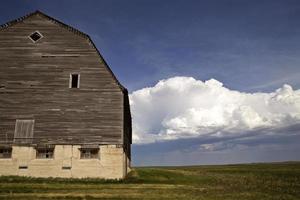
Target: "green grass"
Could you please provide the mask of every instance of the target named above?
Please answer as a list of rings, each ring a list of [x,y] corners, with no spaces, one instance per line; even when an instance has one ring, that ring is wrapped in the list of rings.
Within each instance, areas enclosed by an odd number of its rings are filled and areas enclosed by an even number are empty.
[[[39,178],[17,177],[8,176],[0,177],[0,199],[81,199],[170,199],[194,199],[225,200],[229,199],[240,200],[278,199],[279,200],[291,199],[300,200],[300,162],[292,162],[290,163],[254,164],[211,166],[170,167],[151,167],[135,168],[128,176],[125,180],[77,179],[47,178]]]

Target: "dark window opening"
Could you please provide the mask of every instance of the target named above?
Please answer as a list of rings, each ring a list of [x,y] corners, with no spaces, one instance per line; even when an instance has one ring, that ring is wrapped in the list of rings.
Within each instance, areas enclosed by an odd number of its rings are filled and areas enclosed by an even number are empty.
[[[54,153],[54,149],[37,149],[36,152],[36,157],[40,159],[49,159],[53,158]]]
[[[71,166],[63,166],[62,169],[65,170],[71,170]]]
[[[19,169],[28,169],[28,166],[19,166]]]
[[[97,159],[99,158],[98,153],[99,155],[99,149],[81,149],[80,152],[81,150],[80,158],[83,159]]]
[[[79,74],[72,74],[71,77],[71,88],[79,88]]]
[[[10,148],[3,148],[5,149],[0,149],[0,159],[11,158],[12,154],[12,149]]]
[[[39,32],[35,31],[37,32],[32,33],[29,37],[35,42],[42,38],[42,36]]]

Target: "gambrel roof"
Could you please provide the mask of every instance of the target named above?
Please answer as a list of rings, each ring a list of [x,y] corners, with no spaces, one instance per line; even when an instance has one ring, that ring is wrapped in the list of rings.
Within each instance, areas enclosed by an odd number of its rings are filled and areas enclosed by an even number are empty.
[[[131,118],[129,101],[127,89],[121,85],[88,35],[39,11],[29,14],[4,24],[0,26],[0,56],[1,62],[0,71],[0,94],[1,98],[0,115],[0,143],[13,143],[25,138],[26,142],[34,144],[114,144],[131,143]],[[80,84],[77,89],[71,89],[69,84],[73,73],[81,75]],[[42,33],[42,40],[36,43],[31,39],[32,33]],[[34,125],[34,135],[31,130]]]
[[[100,57],[103,61],[105,65],[105,66],[112,76],[112,77],[123,92],[128,93],[127,89],[120,83],[112,71],[103,57],[88,34],[85,33],[60,21],[49,16],[38,10],[35,11],[24,16],[18,18],[14,20],[8,22],[4,24],[0,25],[0,31],[16,24],[22,22],[22,21],[35,15],[39,15],[60,26],[72,32],[73,33],[78,35],[88,40],[88,42],[92,44],[92,45],[95,49]]]

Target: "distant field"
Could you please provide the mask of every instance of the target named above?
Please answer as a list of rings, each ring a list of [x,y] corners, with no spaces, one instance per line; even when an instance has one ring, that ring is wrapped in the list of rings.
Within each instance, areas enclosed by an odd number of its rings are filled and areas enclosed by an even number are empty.
[[[38,178],[6,177],[0,177],[0,199],[26,199],[30,200],[41,199],[159,199],[190,199],[225,200],[229,199],[240,200],[258,200],[263,199],[282,200],[289,199],[300,200],[300,162],[292,163],[258,164],[210,166],[172,167],[135,168],[124,181],[107,181],[95,179],[58,179],[50,178],[46,179]]]

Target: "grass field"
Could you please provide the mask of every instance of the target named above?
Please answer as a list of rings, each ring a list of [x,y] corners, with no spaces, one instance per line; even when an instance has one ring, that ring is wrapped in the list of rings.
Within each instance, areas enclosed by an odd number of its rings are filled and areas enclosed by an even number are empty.
[[[223,200],[232,199],[236,200],[261,199],[276,199],[280,200],[289,199],[300,200],[300,162],[292,163],[255,164],[235,165],[209,166],[173,167],[153,167],[135,168],[124,181],[108,181],[96,179],[68,179],[11,177],[0,177],[0,199],[26,199],[30,200],[41,199],[173,199],[194,199]]]

